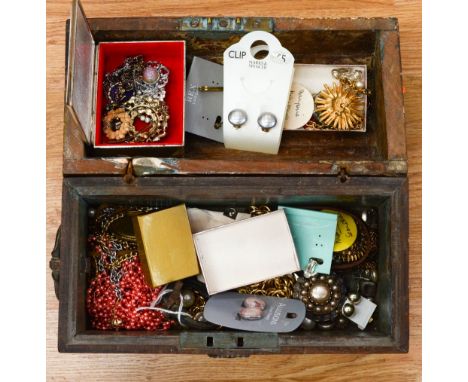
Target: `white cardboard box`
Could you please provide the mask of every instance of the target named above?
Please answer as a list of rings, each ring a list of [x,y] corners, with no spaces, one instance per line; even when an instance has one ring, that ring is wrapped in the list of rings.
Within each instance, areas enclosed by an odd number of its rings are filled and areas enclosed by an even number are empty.
[[[300,267],[290,229],[284,211],[279,210],[267,214],[239,221],[220,227],[198,233],[193,235],[195,246],[207,289],[210,295],[291,273],[299,271]]]

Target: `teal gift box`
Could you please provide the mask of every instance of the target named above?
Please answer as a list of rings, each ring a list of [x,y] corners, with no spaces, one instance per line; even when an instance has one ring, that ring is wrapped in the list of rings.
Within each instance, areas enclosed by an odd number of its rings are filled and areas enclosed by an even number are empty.
[[[285,212],[292,235],[299,261],[302,270],[305,270],[308,263],[311,258],[320,259],[319,263],[315,269],[318,273],[329,274],[331,267],[337,222],[337,214],[321,212],[310,210],[279,206]]]

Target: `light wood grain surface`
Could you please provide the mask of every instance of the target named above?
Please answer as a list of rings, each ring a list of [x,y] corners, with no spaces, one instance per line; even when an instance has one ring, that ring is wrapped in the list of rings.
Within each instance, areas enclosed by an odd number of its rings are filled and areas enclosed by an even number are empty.
[[[62,145],[65,45],[65,21],[69,16],[71,0],[48,0],[47,5],[47,253],[46,259],[47,279],[47,378],[51,381],[136,381],[163,380],[167,381],[236,380],[311,380],[344,381],[352,380],[367,381],[421,381],[421,81],[421,5],[419,1],[389,0],[267,1],[261,0],[251,1],[225,0],[217,1],[201,0],[197,1],[115,0],[82,0],[87,17],[160,16],[185,16],[190,15],[223,16],[241,16],[348,17],[395,16],[399,18],[403,75],[403,80],[406,91],[405,98],[410,194],[410,348],[408,355],[332,355],[254,356],[244,359],[212,359],[206,356],[168,355],[137,355],[61,354],[57,351],[58,303],[55,297],[48,264],[57,228],[60,224],[62,168]]]

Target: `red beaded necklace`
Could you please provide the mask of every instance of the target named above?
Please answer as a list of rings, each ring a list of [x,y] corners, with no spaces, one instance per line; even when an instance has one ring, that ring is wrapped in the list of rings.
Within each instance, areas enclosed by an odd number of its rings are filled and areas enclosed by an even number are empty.
[[[96,275],[91,281],[87,291],[86,301],[88,313],[90,315],[92,328],[102,330],[121,329],[136,330],[140,329],[151,330],[167,330],[174,324],[173,320],[167,319],[163,313],[156,310],[136,310],[140,307],[147,307],[157,299],[162,287],[153,288],[146,283],[139,259],[136,244],[132,241],[119,239],[114,235],[107,233],[99,233],[90,236],[89,241],[91,248],[91,252],[96,264]]]

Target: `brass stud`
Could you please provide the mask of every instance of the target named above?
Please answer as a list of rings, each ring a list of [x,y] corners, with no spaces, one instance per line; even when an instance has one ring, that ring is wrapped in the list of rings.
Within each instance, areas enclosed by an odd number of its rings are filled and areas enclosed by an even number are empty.
[[[349,299],[353,304],[358,305],[361,300],[361,296],[357,293],[350,293],[348,296]]]
[[[346,317],[350,317],[354,314],[355,310],[354,305],[353,305],[349,303],[345,303],[342,309],[343,316],[344,314]]]

